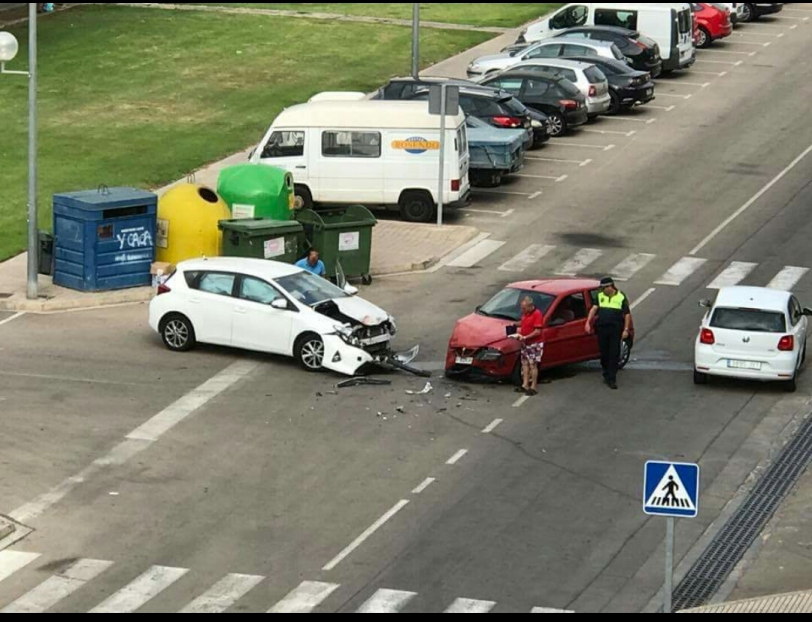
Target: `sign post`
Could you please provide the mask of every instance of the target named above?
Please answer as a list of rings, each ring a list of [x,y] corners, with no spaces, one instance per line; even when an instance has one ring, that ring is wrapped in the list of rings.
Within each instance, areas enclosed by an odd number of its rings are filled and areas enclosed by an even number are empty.
[[[692,518],[698,516],[699,498],[699,465],[693,464],[650,461],[645,464],[644,481],[644,514],[667,517],[666,534],[664,600],[664,613],[672,613],[673,578],[675,538],[675,517]]]
[[[449,86],[445,83],[430,87],[429,98],[429,113],[433,115],[440,115],[440,136],[437,211],[437,226],[443,225],[443,212],[445,181],[445,170],[446,116],[457,116],[459,112],[459,86]]]

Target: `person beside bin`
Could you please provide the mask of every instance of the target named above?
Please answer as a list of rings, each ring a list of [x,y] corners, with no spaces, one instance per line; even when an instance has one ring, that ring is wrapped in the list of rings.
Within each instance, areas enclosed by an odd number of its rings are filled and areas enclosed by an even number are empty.
[[[305,257],[298,261],[295,265],[296,267],[301,268],[317,276],[327,278],[325,264],[319,258],[319,251],[315,248],[311,248]]]

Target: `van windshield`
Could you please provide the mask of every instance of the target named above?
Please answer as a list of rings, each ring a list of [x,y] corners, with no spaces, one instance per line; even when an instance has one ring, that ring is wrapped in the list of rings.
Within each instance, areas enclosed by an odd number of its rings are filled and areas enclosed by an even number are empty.
[[[748,309],[724,308],[717,308],[710,323],[710,327],[732,330],[752,332],[775,333],[782,333],[786,331],[785,315],[779,312]]]

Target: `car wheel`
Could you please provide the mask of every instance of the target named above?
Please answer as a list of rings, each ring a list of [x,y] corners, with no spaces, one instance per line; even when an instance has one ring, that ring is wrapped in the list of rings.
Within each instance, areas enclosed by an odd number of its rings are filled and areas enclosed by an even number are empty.
[[[792,393],[796,392],[797,388],[797,374],[792,379],[784,383],[784,390],[788,393]]]
[[[297,339],[294,349],[294,353],[295,357],[299,363],[306,371],[313,372],[318,372],[323,370],[323,362],[325,350],[323,341],[321,337],[314,333],[306,333]]]
[[[712,44],[712,39],[710,35],[707,30],[703,27],[699,27],[699,33],[697,41],[697,47],[702,48],[707,48]]]
[[[614,92],[610,92],[611,101],[609,110],[607,114],[615,115],[621,112],[621,105],[619,96]]]
[[[435,211],[435,205],[431,195],[424,191],[411,191],[403,193],[399,202],[400,212],[404,221],[415,222],[432,222]]]
[[[312,194],[306,186],[300,185],[294,185],[294,209],[298,210],[301,209],[313,209],[313,203]]]
[[[622,342],[621,347],[621,353],[618,368],[622,370],[626,367],[630,360],[633,344],[630,339],[627,339]]]
[[[170,314],[163,319],[160,326],[160,335],[166,347],[170,350],[176,352],[185,352],[190,350],[195,346],[196,342],[195,334],[193,326],[190,320],[181,314]]]
[[[695,385],[707,385],[709,382],[709,376],[696,370],[694,370],[693,380]]]
[[[556,137],[564,135],[567,130],[567,125],[566,120],[560,112],[550,113],[548,122],[551,136]]]
[[[744,3],[743,13],[740,21],[746,22],[750,22],[754,21],[755,14],[753,6],[749,3]]]

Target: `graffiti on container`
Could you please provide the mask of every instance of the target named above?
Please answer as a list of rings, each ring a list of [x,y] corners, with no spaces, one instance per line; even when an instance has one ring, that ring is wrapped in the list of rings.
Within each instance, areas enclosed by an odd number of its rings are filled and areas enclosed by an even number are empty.
[[[123,253],[115,256],[115,263],[126,263],[148,261],[152,261],[152,255],[148,253]]]
[[[128,229],[123,229],[121,233],[117,234],[116,238],[120,245],[119,250],[144,248],[153,246],[153,239],[151,233],[143,227]]]

